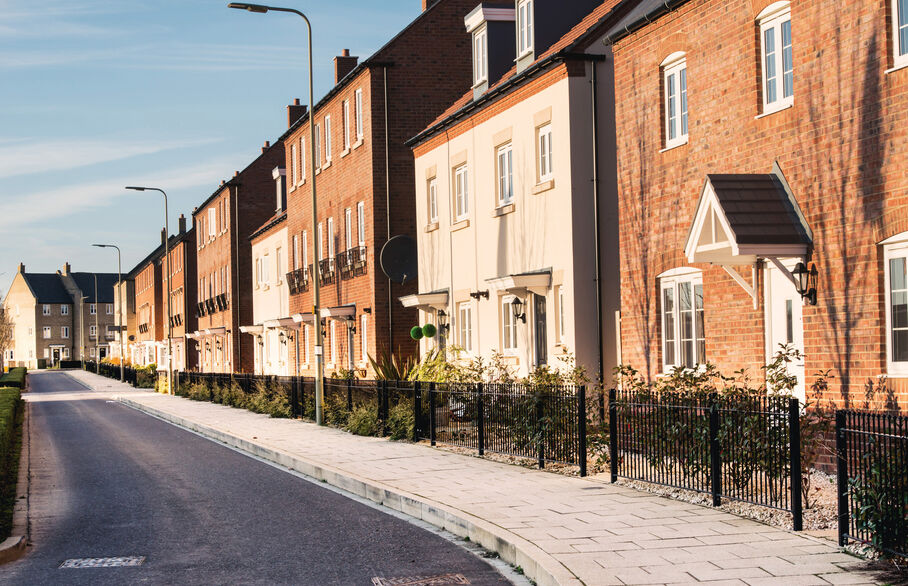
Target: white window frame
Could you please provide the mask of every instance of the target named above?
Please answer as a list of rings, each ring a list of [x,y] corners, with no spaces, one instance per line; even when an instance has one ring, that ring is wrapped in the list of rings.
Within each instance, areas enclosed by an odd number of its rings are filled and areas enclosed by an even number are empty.
[[[363,139],[364,135],[363,104],[363,93],[362,89],[357,89],[354,94],[355,98],[355,112],[356,136],[358,141]]]
[[[263,282],[262,260],[261,256],[255,259],[255,274],[256,288],[260,288]]]
[[[473,75],[474,87],[484,83],[488,82],[488,41],[487,28],[484,26],[474,32],[472,41],[473,45]]]
[[[548,123],[541,126],[537,129],[537,146],[538,150],[537,165],[538,180],[540,183],[553,179],[553,173],[552,127],[550,122]]]
[[[428,180],[427,191],[427,204],[428,220],[429,224],[434,224],[438,222],[437,201],[437,177],[433,177]]]
[[[45,316],[50,316],[51,314],[51,305],[49,304],[43,304],[42,309],[42,314]]]
[[[662,365],[664,373],[669,373],[676,367],[683,367],[695,368],[707,361],[700,351],[698,341],[702,338],[705,349],[705,335],[697,329],[697,311],[705,312],[702,307],[698,308],[696,300],[696,287],[703,288],[702,271],[684,267],[666,272],[659,276],[660,283],[658,304],[661,326],[661,343]],[[682,353],[681,326],[682,317],[680,306],[680,285],[688,285],[691,291],[692,335],[690,339],[694,360],[693,364],[683,364],[681,357]],[[667,325],[665,305],[665,290],[672,290],[672,337],[670,342],[666,335],[667,331]],[[667,349],[669,343],[673,344],[671,361],[667,360],[668,356]]]
[[[330,356],[331,360],[330,361],[332,365],[337,365],[337,347],[336,324],[336,320],[331,320],[329,329],[330,331],[330,349],[331,353]]]
[[[360,317],[360,334],[361,356],[361,363],[368,363],[368,315],[363,313]]]
[[[885,322],[885,327],[887,375],[891,376],[908,377],[908,361],[893,361],[893,344],[892,299],[890,265],[890,261],[904,257],[908,265],[908,232],[904,232],[893,237],[883,241],[884,265]]]
[[[292,237],[292,264],[293,270],[300,269],[300,259],[299,236],[294,234]]]
[[[61,338],[66,339],[70,338],[69,337],[69,327],[67,326],[62,326],[61,329]]]
[[[93,325],[90,325],[89,330],[89,336],[92,337],[97,337],[98,332],[97,331],[97,326]]]
[[[763,107],[763,116],[792,106],[794,90],[793,55],[792,64],[790,95],[786,96],[785,91],[784,49],[782,35],[783,26],[787,22],[791,27],[791,16],[790,5],[788,1],[774,3],[763,10],[757,18],[760,31],[760,61]],[[775,99],[769,101],[769,93],[770,81],[768,77],[767,63],[772,63],[774,75],[773,80],[775,95]],[[767,57],[767,49],[766,42],[768,32],[773,40],[773,50],[771,57]]]
[[[309,326],[305,325],[303,328],[303,348],[304,358],[303,363],[307,366],[310,362],[310,339]]]
[[[301,257],[302,261],[301,268],[303,268],[304,272],[308,273],[308,233],[305,229],[302,233],[302,240]]]
[[[344,143],[344,152],[349,151],[351,146],[350,133],[349,100],[344,100],[342,104],[342,116]]]
[[[316,170],[320,169],[322,162],[322,151],[321,146],[322,142],[321,137],[321,128],[319,124],[315,124],[315,148]]]
[[[285,273],[282,269],[282,247],[277,247],[275,253],[275,281],[277,285],[282,284],[282,275]]]
[[[332,144],[331,121],[331,116],[329,114],[324,116],[324,130],[325,138],[324,142],[325,148],[325,162],[330,163],[332,159]]]
[[[93,346],[92,345],[89,349],[89,354],[90,358],[94,358],[95,356],[95,347]],[[47,351],[46,349],[45,352]]]
[[[513,170],[513,150],[512,143],[509,142],[497,148],[496,160],[497,192],[497,207],[501,207],[512,203],[514,199]]]
[[[518,349],[518,341],[517,320],[514,315],[511,303],[516,297],[513,295],[501,296],[499,305],[501,313],[501,344],[502,354],[509,355],[513,355],[517,353]]]
[[[900,0],[892,0],[892,11],[893,43],[894,58],[893,63],[894,68],[904,67],[908,66],[908,3],[900,9]],[[905,31],[904,44],[900,33],[901,29]],[[899,25],[902,19],[904,20],[904,25]]]
[[[558,285],[556,288],[556,292],[555,297],[557,305],[557,314],[558,326],[556,332],[558,341],[563,343],[566,333],[565,321],[566,321],[565,315],[566,316],[564,296],[564,285]]]
[[[44,326],[43,329],[42,333],[43,339],[51,339],[52,335],[52,328],[49,326]]]
[[[89,306],[89,314],[92,315],[96,315],[97,313],[97,304],[92,302]]]
[[[463,302],[458,305],[458,312],[457,316],[458,322],[458,341],[461,348],[468,354],[472,353],[473,349],[472,343],[473,323],[473,308],[471,302]]]
[[[106,303],[106,315],[113,315],[113,304],[108,303],[107,305]]]
[[[469,217],[469,190],[468,181],[469,177],[467,164],[463,164],[454,169],[454,177],[455,193],[454,202],[455,221],[459,222]]]
[[[354,245],[353,240],[352,208],[345,208],[345,250],[352,249]]]
[[[62,349],[62,358],[65,359],[69,359],[70,357],[70,350],[67,346]]]
[[[662,64],[664,90],[663,95],[664,128],[665,132],[665,148],[670,149],[687,143],[689,138],[689,129],[687,87],[687,67],[685,53],[678,52],[669,56]],[[675,135],[671,136],[674,129]]]
[[[358,241],[359,246],[365,246],[366,242],[365,230],[366,226],[365,223],[365,209],[364,202],[357,202],[357,219]]]
[[[295,188],[297,184],[298,180],[298,166],[297,147],[294,142],[291,146],[291,173],[290,184],[291,190]]]
[[[305,183],[306,177],[306,146],[305,139],[301,137],[299,145],[300,158],[299,177],[298,181],[298,185]]]
[[[318,254],[317,262],[324,259],[324,234],[323,223],[320,222],[317,227]]]
[[[328,244],[327,248],[328,252],[329,265],[333,265],[333,261],[336,255],[335,234],[335,226],[333,217],[329,217],[327,220],[327,234]]]
[[[208,226],[208,236],[209,241],[214,240],[217,234],[216,232],[217,226],[217,211],[215,207],[209,207],[208,210],[208,218],[207,222]]]
[[[533,17],[533,0],[521,0],[518,2],[517,15],[517,55],[519,58],[533,51],[534,42]]]
[[[69,306],[64,304],[63,303],[60,307],[61,316],[62,315],[69,315]]]

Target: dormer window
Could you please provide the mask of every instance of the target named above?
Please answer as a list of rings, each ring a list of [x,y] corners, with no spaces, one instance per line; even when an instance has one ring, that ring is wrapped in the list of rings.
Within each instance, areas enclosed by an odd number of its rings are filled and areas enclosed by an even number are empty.
[[[517,15],[517,21],[518,29],[517,33],[518,47],[518,58],[533,50],[533,0],[520,0],[518,4]]]
[[[473,33],[473,56],[474,86],[488,81],[488,52],[487,29],[483,28]]]
[[[285,181],[286,173],[286,169],[278,167],[275,167],[272,172],[273,179],[275,180],[276,194],[276,198],[275,202],[276,206],[275,211],[279,212],[285,209],[286,205],[286,186]]]

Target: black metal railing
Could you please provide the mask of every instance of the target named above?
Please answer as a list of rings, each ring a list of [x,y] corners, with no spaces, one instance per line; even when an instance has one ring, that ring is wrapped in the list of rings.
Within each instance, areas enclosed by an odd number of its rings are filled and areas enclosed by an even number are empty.
[[[334,283],[335,279],[335,258],[327,258],[322,260],[318,261],[320,283],[324,285]]]
[[[836,436],[838,499],[838,525],[839,545],[844,546],[849,540],[871,545],[876,549],[891,555],[908,557],[908,417],[886,413],[874,413],[840,409],[836,414]]]
[[[84,361],[84,370],[102,375],[108,378],[119,380],[120,376],[120,366],[116,364],[104,363],[105,362],[98,363],[95,361]],[[124,382],[125,382],[135,387],[137,384],[137,371],[133,368],[125,365],[123,369],[124,375]]]
[[[290,294],[296,294],[308,291],[309,287],[309,277],[311,270],[310,268],[299,268],[287,273],[286,277]]]
[[[720,506],[722,497],[792,512],[794,530],[802,529],[802,512],[799,402],[795,399],[779,396],[698,396],[625,392],[610,390],[608,409],[610,470],[612,482],[620,477],[710,494],[714,506]]]
[[[347,249],[336,256],[336,263],[342,279],[346,279],[365,274],[366,270],[366,246],[358,246]]]

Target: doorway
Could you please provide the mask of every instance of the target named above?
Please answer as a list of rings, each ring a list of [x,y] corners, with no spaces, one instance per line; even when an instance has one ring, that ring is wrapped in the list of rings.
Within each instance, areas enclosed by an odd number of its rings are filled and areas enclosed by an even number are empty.
[[[765,304],[766,360],[768,364],[781,348],[781,345],[787,345],[799,351],[802,357],[788,364],[789,373],[797,376],[797,383],[792,393],[803,403],[806,398],[805,369],[803,357],[804,352],[803,331],[803,301],[793,282],[775,266],[768,264],[765,271]],[[784,266],[790,270],[796,265],[797,258],[782,262]]]
[[[534,308],[535,354],[536,359],[535,364],[538,368],[547,364],[547,328],[546,305],[546,297],[538,294],[533,294]]]

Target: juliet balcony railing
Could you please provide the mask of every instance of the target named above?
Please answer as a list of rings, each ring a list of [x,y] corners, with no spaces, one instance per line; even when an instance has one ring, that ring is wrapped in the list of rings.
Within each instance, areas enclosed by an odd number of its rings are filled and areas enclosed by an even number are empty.
[[[312,269],[312,264],[307,267],[299,268],[287,273],[286,277],[287,279],[290,294],[298,294],[309,290],[310,276]]]
[[[225,310],[229,308],[229,299],[227,293],[222,293],[198,303],[196,313],[198,318]]]
[[[329,258],[318,261],[320,282],[323,285],[331,284],[335,282],[336,273],[335,270],[335,258]]]
[[[345,250],[336,256],[336,263],[342,279],[346,280],[366,273],[366,246],[358,246]]]

